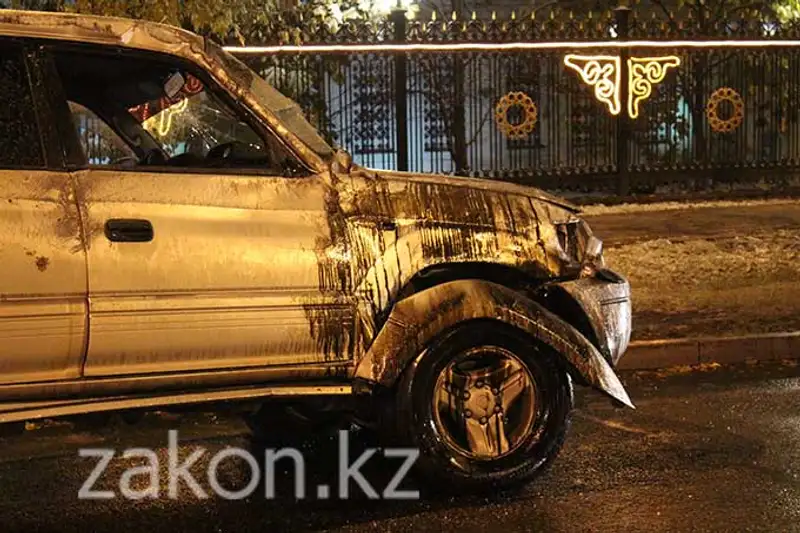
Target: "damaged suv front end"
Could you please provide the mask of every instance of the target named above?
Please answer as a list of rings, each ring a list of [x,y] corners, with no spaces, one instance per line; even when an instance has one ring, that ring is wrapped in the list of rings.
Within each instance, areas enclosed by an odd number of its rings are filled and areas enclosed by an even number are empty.
[[[356,378],[390,387],[411,360],[422,352],[426,345],[447,329],[469,320],[496,319],[523,329],[564,353],[576,380],[594,386],[625,405],[633,405],[612,370],[630,341],[631,313],[630,288],[626,279],[605,267],[601,241],[593,235],[587,223],[577,216],[577,207],[537,189],[476,179],[394,173],[353,167],[340,184],[343,215],[349,222],[350,244],[355,252],[353,277],[367,308],[363,312],[368,349],[356,367]]]
[[[539,189],[488,180],[371,170],[355,165],[347,152],[333,151],[303,117],[301,108],[254,74],[244,64],[208,40],[204,48],[212,65],[221,66],[233,88],[275,129],[306,158],[310,166],[325,169],[331,184],[327,216],[331,230],[320,265],[321,271],[342,273],[339,289],[346,289],[358,303],[354,377],[364,384],[392,385],[412,357],[383,344],[392,333],[398,314],[421,289],[448,281],[479,280],[513,290],[514,298],[542,308],[580,336],[560,350],[575,354],[568,365],[575,380],[598,388],[618,402],[634,407],[612,369],[628,347],[631,325],[630,286],[624,277],[604,267],[601,241],[594,236],[575,205]],[[410,342],[407,331],[403,341],[418,355],[452,318],[443,321],[439,329]],[[324,329],[340,331],[337,324],[322,324]],[[559,334],[559,338],[571,337],[572,332]],[[347,343],[345,338],[336,338],[335,343]],[[412,322],[406,330],[418,330]],[[475,310],[473,318],[484,316]]]
[[[615,367],[627,349],[631,334],[632,312],[630,285],[625,277],[606,267],[603,255],[603,242],[594,235],[586,222],[571,213],[567,222],[552,221],[558,235],[559,246],[564,252],[564,259],[571,274],[565,278],[544,284],[536,290],[534,298],[580,332],[582,336],[596,348],[611,368]],[[614,400],[630,407],[634,407],[616,378],[612,378],[606,367],[602,381],[607,384],[598,388],[611,396]]]
[[[634,406],[613,368],[627,348],[631,331],[631,301],[628,280],[605,267],[601,241],[595,237],[575,206],[537,189],[477,179],[375,171],[349,165],[337,176],[338,202],[351,254],[351,274],[362,302],[360,314],[366,351],[357,358],[354,377],[371,398],[391,397],[383,416],[405,444],[421,449],[419,469],[432,479],[462,486],[501,486],[532,478],[555,457],[564,438],[572,405],[572,382],[590,386],[609,396],[618,405]]]
[[[630,286],[626,278],[606,267],[602,241],[594,235],[586,221],[570,212],[566,221],[553,220],[564,262],[570,274],[565,279],[546,284],[538,291],[537,298],[568,321],[593,343],[611,365],[615,366],[626,350],[630,339],[631,329],[631,305]]]
[[[61,161],[63,172],[45,182],[59,182],[58,205],[72,213],[52,234],[73,218],[77,247],[61,250],[83,281],[82,313],[71,317],[82,333],[65,342],[73,366],[52,382],[0,384],[0,420],[220,401],[257,402],[256,415],[247,418],[253,428],[289,425],[292,418],[275,415],[302,407],[305,422],[328,419],[342,397],[358,423],[379,429],[397,443],[420,451],[415,470],[448,488],[486,489],[517,484],[533,478],[556,457],[568,429],[575,383],[591,386],[623,405],[634,407],[614,369],[630,341],[631,291],[625,278],[605,267],[601,244],[573,205],[535,188],[488,180],[373,170],[354,165],[348,154],[334,151],[303,116],[300,107],[214,43],[178,29],[140,21],[9,11],[0,19],[0,36],[31,40],[38,53],[54,54],[63,69],[44,70],[49,61],[34,61],[57,94],[37,96],[63,104],[68,139],[80,153],[65,81],[75,97],[123,120],[107,124],[134,154],[99,170],[78,152],[78,171]],[[189,158],[167,153],[130,111],[149,102],[179,100],[190,79],[199,80],[214,101],[252,135],[248,141],[213,142]],[[117,91],[83,91],[88,84],[70,59],[90,46],[96,66],[86,73],[115,73],[101,65],[134,60],[148,67],[131,69],[132,100],[121,106]],[[30,268],[28,251],[15,242],[6,256]],[[48,370],[64,363],[61,358],[23,358]],[[30,180],[19,180],[33,194],[44,195]],[[56,237],[41,242],[67,246]],[[45,188],[49,203],[56,189]],[[32,284],[28,295],[40,295]]]

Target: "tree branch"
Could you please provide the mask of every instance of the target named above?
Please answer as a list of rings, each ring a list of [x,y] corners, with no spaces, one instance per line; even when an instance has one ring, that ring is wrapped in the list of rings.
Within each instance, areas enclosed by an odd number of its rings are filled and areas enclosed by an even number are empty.
[[[673,31],[677,31],[678,28],[673,15],[671,11],[670,11],[662,0],[651,0],[651,2],[657,6],[661,10],[665,16]]]

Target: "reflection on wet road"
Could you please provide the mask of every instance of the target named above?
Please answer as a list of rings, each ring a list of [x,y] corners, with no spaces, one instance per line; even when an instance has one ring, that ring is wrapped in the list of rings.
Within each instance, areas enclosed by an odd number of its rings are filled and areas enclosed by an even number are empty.
[[[240,421],[220,415],[150,416],[136,426],[117,425],[97,431],[75,432],[67,425],[53,425],[0,440],[0,531],[118,531],[177,532],[306,531],[310,530],[361,531],[800,531],[800,368],[774,364],[681,375],[631,374],[624,376],[638,410],[616,410],[597,394],[581,395],[565,449],[548,474],[519,492],[482,497],[449,497],[423,492],[422,501],[371,501],[351,482],[352,500],[337,501],[337,440],[320,437],[304,444],[309,500],[295,501],[291,461],[278,461],[274,500],[266,500],[264,483],[245,500],[232,501],[213,496],[199,501],[184,484],[175,500],[167,496],[167,430],[178,427],[182,462],[200,445],[208,450],[191,470],[208,490],[206,475],[211,455],[230,446],[246,449],[263,458],[263,445],[254,445]],[[123,499],[80,501],[77,493],[98,460],[78,457],[79,448],[113,448],[119,451],[138,445],[155,449],[159,465],[161,498],[130,501]],[[242,489],[250,479],[250,467],[242,460],[228,458],[215,469],[220,486],[233,490]],[[383,490],[403,460],[371,458],[362,470],[375,489]],[[94,489],[119,491],[119,481],[126,469],[143,464],[142,459],[117,458],[113,459]],[[328,484],[333,499],[317,500],[317,485]],[[353,434],[350,443],[353,460],[365,443]],[[147,487],[147,477],[134,477],[131,489]],[[399,489],[416,489],[412,482],[404,482]],[[269,446],[293,445],[284,439]]]

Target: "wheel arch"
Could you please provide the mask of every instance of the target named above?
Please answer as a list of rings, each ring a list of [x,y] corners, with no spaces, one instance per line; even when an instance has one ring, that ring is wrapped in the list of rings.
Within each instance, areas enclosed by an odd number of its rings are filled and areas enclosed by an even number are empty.
[[[465,279],[477,279],[494,283],[513,289],[520,289],[527,286],[535,286],[544,282],[548,278],[544,276],[538,276],[515,266],[499,263],[484,261],[471,261],[455,263],[433,264],[421,270],[411,277],[398,294],[398,301],[430,288],[447,282]]]
[[[456,263],[437,263],[422,269],[412,276],[397,293],[396,303],[428,289],[450,282],[462,280],[478,280],[497,284],[531,298],[540,304],[576,329],[594,345],[599,347],[608,361],[609,357],[600,341],[600,337],[586,309],[575,297],[562,287],[548,283],[551,279],[540,267],[526,270],[521,267],[485,261],[471,261]],[[394,307],[393,305],[383,310],[383,314],[379,317],[378,324],[379,329],[384,326]]]
[[[455,325],[475,319],[491,319],[516,327],[554,349],[577,377],[582,381],[628,406],[633,406],[624,388],[603,354],[575,327],[537,301],[511,288],[490,281],[475,279],[460,279],[441,283],[412,294],[397,302],[367,352],[356,364],[355,378],[374,384],[391,387],[406,367],[423,352],[428,345],[442,333]]]

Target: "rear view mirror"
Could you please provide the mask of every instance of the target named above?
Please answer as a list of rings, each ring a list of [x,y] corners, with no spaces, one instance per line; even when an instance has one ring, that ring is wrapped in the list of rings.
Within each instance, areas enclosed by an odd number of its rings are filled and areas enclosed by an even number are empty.
[[[185,85],[186,81],[183,75],[179,72],[175,72],[167,78],[164,84],[164,93],[169,99],[173,99],[177,95],[178,95]]]

